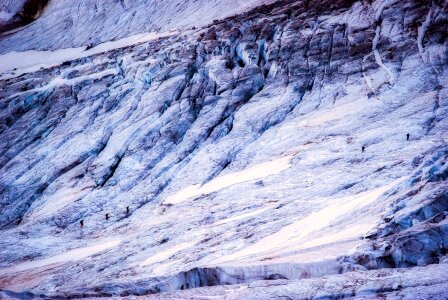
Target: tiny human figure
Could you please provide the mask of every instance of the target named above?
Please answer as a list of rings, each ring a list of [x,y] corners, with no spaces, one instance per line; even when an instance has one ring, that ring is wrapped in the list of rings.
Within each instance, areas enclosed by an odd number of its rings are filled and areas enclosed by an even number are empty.
[[[129,215],[130,210],[129,206],[126,207],[126,211]]]
[[[84,225],[84,221],[82,220],[80,220],[80,227],[82,228]]]
[[[362,152],[365,152],[365,146],[362,146]]]
[[[105,219],[108,220],[109,218],[109,214],[107,212],[105,215]]]
[[[407,133],[407,140],[408,142],[410,138],[410,134],[408,133]]]

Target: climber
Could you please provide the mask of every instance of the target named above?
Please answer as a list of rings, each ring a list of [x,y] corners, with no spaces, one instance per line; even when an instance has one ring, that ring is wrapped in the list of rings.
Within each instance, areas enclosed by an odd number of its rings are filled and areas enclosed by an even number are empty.
[[[408,142],[410,138],[410,134],[408,133],[407,133],[407,140]]]
[[[364,146],[362,146],[362,152],[364,152],[366,147]]]
[[[82,228],[84,225],[84,221],[82,220],[80,220],[80,227]]]
[[[105,219],[108,220],[109,218],[109,214],[107,212],[105,215]]]
[[[130,213],[130,209],[128,205],[126,208],[127,215],[128,214]]]

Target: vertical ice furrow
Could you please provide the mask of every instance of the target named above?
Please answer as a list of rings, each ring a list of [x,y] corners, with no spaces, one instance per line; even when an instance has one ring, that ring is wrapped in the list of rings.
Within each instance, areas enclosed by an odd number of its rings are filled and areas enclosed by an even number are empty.
[[[369,58],[372,54],[368,54],[370,55],[365,56],[362,61],[361,64],[363,78],[365,79],[366,83],[366,84],[375,96],[377,95],[376,91],[371,80],[366,73],[364,68],[364,64],[365,60]]]
[[[381,34],[381,30],[380,19],[382,14],[385,7],[391,4],[390,1],[385,1],[378,10],[375,16],[375,21],[376,27],[375,36],[372,42],[372,49],[375,59],[376,63],[388,73],[389,79],[389,83],[393,85],[396,80],[395,76],[393,73],[383,62],[381,56],[377,47],[379,39]]]
[[[77,13],[78,19],[81,15],[81,7],[83,6],[84,2],[84,0],[81,0],[79,4],[78,5],[77,9]]]
[[[392,84],[396,81],[395,76],[391,70],[382,62],[382,59],[378,49],[377,50],[377,45],[380,35],[381,30],[381,26],[377,24],[375,37],[373,40],[372,44],[372,48],[374,55],[376,63],[388,73],[389,77],[389,83]]]
[[[427,15],[425,20],[419,28],[418,26],[418,35],[417,39],[418,49],[423,62],[425,62],[426,61],[424,55],[425,50],[424,47],[423,42],[427,29],[431,23],[432,11],[433,13],[432,8],[430,8]]]

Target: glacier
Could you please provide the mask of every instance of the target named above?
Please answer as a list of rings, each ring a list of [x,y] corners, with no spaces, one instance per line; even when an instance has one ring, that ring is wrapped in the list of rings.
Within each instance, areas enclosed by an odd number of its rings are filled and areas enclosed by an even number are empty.
[[[5,1],[0,8],[0,298],[81,298],[114,297],[184,299],[415,299],[448,299],[448,1],[390,0],[360,1],[341,0],[163,1],[156,0],[116,1],[49,1],[31,21],[15,23],[23,1]]]

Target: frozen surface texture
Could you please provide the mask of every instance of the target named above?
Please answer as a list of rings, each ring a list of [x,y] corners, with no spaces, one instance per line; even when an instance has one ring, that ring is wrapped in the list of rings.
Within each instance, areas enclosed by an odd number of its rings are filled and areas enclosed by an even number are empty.
[[[125,37],[143,32],[153,31],[164,32],[179,29],[191,28],[208,24],[215,20],[246,11],[261,4],[274,2],[274,0],[156,0],[52,0],[3,0],[0,4],[0,36],[4,36],[0,42],[0,53],[15,51],[54,49],[96,45],[100,43]],[[5,24],[17,21],[25,21],[26,26],[20,26],[16,28],[2,28],[2,19]],[[31,10],[36,13],[26,13],[27,2]],[[35,21],[30,24],[26,25],[28,21]]]
[[[303,1],[229,1],[84,1],[69,5],[67,1],[50,1],[40,18],[24,27],[0,37],[0,298],[45,295],[49,297],[148,296],[173,298],[228,299],[306,299],[391,297],[412,299],[416,293],[424,298],[443,299],[448,298],[448,38],[448,1],[349,1],[345,0]],[[202,19],[191,12],[199,5]],[[174,13],[179,8],[176,21],[166,11]],[[52,19],[68,25],[51,24]]]

